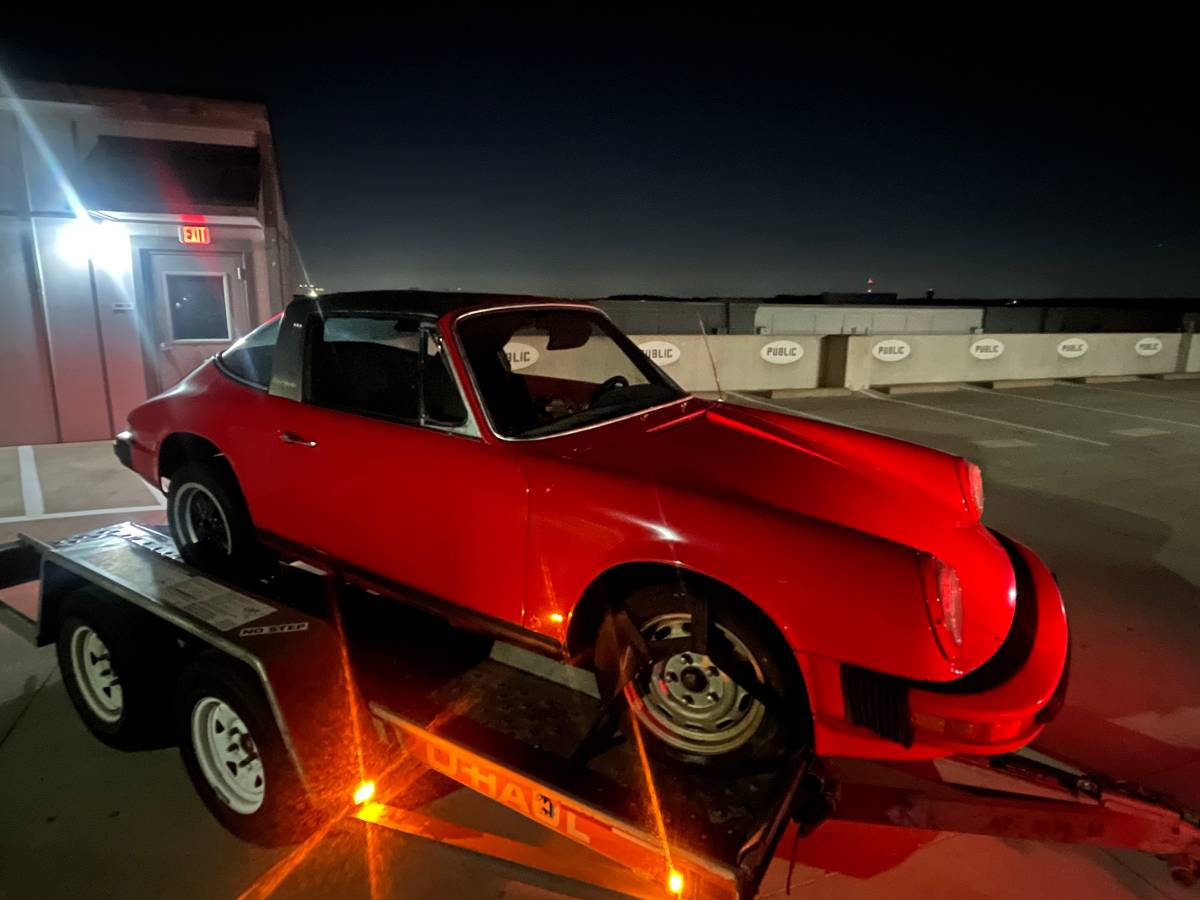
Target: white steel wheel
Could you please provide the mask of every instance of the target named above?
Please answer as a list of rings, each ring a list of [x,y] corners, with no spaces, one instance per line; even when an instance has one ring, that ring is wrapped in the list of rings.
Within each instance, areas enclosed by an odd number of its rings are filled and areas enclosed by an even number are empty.
[[[242,815],[251,815],[259,810],[265,799],[265,772],[255,741],[244,721],[231,706],[215,696],[206,696],[197,701],[191,712],[191,737],[193,749],[202,774],[215,793],[230,809]]]
[[[639,724],[668,747],[698,756],[718,756],[734,752],[747,744],[762,725],[765,714],[763,706],[705,655],[685,650],[655,660],[648,672],[630,681],[625,688],[626,699]],[[689,612],[656,616],[641,626],[642,635],[652,650],[656,644],[691,639],[691,616]],[[760,682],[764,680],[762,671],[743,640],[718,623],[717,628],[728,641],[734,654],[749,663]]]
[[[117,722],[121,717],[124,706],[123,692],[107,646],[92,628],[86,625],[79,625],[70,635],[70,651],[71,667],[81,696],[91,711],[102,721],[109,724]]]

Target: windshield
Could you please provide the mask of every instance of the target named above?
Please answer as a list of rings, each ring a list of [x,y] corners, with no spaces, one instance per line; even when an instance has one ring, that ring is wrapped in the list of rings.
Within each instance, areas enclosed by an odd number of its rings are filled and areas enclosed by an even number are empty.
[[[603,316],[591,311],[541,308],[487,312],[464,317],[457,325],[458,336],[494,430],[502,436],[526,438],[552,435],[619,417],[687,396],[683,391],[645,357],[641,351]]]

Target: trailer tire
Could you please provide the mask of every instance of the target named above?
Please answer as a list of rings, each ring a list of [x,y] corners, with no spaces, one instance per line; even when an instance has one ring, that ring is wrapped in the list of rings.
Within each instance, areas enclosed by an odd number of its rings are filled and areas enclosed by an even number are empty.
[[[213,816],[235,836],[260,846],[275,847],[296,843],[308,837],[321,823],[321,816],[311,803],[278,728],[263,689],[245,665],[212,650],[198,656],[187,665],[180,676],[175,707],[175,727],[183,760],[192,783]]]
[[[103,743],[120,750],[152,749],[169,745],[173,736],[169,724],[170,689],[176,657],[169,630],[137,609],[119,606],[108,594],[94,587],[81,587],[65,597],[59,609],[59,626],[56,644],[57,655],[66,691],[86,727]]]

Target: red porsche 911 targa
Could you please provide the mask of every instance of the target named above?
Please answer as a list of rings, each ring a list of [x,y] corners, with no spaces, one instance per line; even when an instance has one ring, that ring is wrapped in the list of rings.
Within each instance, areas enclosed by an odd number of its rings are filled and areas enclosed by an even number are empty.
[[[236,578],[283,557],[337,571],[352,582],[437,612],[459,624],[595,669],[602,690],[622,691],[648,742],[661,753],[708,764],[765,757],[807,740],[822,755],[909,759],[1006,752],[1030,742],[1059,707],[1067,675],[1068,629],[1061,596],[1049,569],[1028,549],[982,525],[983,492],[979,468],[956,456],[850,428],[688,396],[595,307],[554,299],[374,291],[296,299],[284,312],[131,413],[116,450],[125,463],[168,494],[170,528],[186,561]],[[632,678],[619,662],[629,648],[641,662]],[[598,634],[616,635],[617,653],[599,650]]]

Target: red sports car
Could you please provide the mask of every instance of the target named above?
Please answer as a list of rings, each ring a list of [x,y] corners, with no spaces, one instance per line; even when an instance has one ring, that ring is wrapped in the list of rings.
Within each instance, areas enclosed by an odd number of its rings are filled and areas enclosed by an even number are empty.
[[[595,307],[553,299],[373,291],[303,299],[133,412],[116,448],[125,463],[168,494],[170,526],[185,560],[228,573],[252,571],[280,555],[337,571],[358,585],[429,608],[464,626],[595,668],[602,688],[620,691],[654,748],[692,761],[722,762],[769,755],[808,740],[819,754],[904,759],[1011,751],[1030,741],[1059,706],[1066,679],[1069,634],[1060,592],[1048,568],[1028,549],[980,524],[984,496],[978,467],[945,453],[845,427],[688,396]]]

